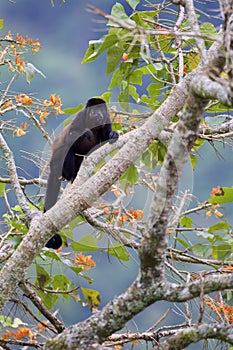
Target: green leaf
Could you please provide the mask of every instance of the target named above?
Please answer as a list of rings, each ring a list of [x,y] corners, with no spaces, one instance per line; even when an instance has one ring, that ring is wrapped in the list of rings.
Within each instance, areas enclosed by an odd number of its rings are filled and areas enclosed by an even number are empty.
[[[230,187],[223,187],[221,188],[223,195],[215,195],[208,199],[208,202],[214,204],[221,204],[231,202],[233,202],[233,187],[229,188]]]
[[[124,246],[117,242],[116,242],[107,249],[104,251],[119,259],[124,261],[128,261],[129,259],[129,254],[127,250]]]
[[[81,268],[75,267],[73,266],[69,268],[71,269],[71,270],[77,274],[75,275],[79,275],[82,271],[83,273],[83,269]]]
[[[15,219],[14,219],[10,222],[12,226],[13,227],[22,233],[26,234],[28,232],[28,228],[24,223],[20,222]]]
[[[198,256],[204,258],[208,258],[212,253],[212,247],[210,245],[204,244],[198,244],[200,243],[196,244],[190,247],[191,250]]]
[[[129,83],[133,84],[142,85],[142,76],[144,73],[143,74],[143,69],[139,68],[137,69],[136,69],[131,73],[130,73],[128,81],[129,81]]]
[[[208,232],[211,233],[221,230],[227,230],[229,228],[229,224],[226,222],[218,222],[218,223],[209,227]]]
[[[175,238],[176,240],[177,241],[181,244],[186,248],[188,248],[189,245],[188,244],[186,241],[178,237]]]
[[[135,22],[129,18],[125,11],[124,6],[121,4],[117,2],[116,3],[112,8],[111,12],[111,16],[112,16],[119,20],[124,20],[128,25],[129,23],[132,27],[136,27]],[[109,21],[107,25],[113,27],[118,27],[120,26],[116,23],[110,20]]]
[[[5,189],[6,185],[5,183],[0,183],[0,196],[1,198]]]
[[[4,26],[4,20],[2,19],[0,19],[0,28],[1,30]]]
[[[21,325],[27,325],[27,324],[23,322],[20,318],[16,317],[16,319],[15,317],[11,326],[13,328],[17,328]]]
[[[7,327],[12,325],[12,319],[9,317],[4,315],[0,315],[0,323],[3,327]]]
[[[71,282],[66,276],[62,274],[58,274],[53,277],[52,285],[54,290],[63,291],[67,291],[69,288],[70,282]]]
[[[106,100],[107,105],[108,104],[110,103],[111,95],[112,97],[112,92],[108,92],[110,91],[104,93],[99,97],[102,98],[105,102]]]
[[[153,170],[152,169],[156,167],[157,163],[157,161],[154,156],[152,152],[148,149],[142,154],[141,159],[141,160],[145,166],[146,166],[149,171]]]
[[[153,28],[154,30],[154,18],[159,14],[157,13],[159,12],[151,10],[153,11],[137,11],[132,14],[131,17],[135,22],[136,24],[146,29]],[[148,19],[148,21],[144,20],[147,19]]]
[[[15,205],[17,206],[12,207],[13,212],[14,211],[23,212],[21,207],[19,205]]]
[[[228,259],[231,255],[232,250],[231,245],[227,244],[220,244],[217,246],[213,246],[212,249],[212,254],[214,259],[219,260],[224,260]]]
[[[129,18],[128,17],[126,13],[123,5],[117,2],[116,3],[112,8],[111,13],[111,15],[117,19],[121,20],[125,20]]]
[[[114,72],[113,74],[109,85],[109,89],[112,89],[117,86],[120,87],[121,83],[121,79],[119,78],[120,76],[120,70],[118,67]]]
[[[162,164],[163,161],[165,157],[167,150],[166,146],[160,142],[159,141],[158,148],[158,161]]]
[[[51,280],[51,279],[48,273],[47,272],[41,265],[37,264],[36,265],[36,271],[38,286],[39,284],[40,288],[44,288]]]
[[[57,302],[58,298],[58,294],[54,293],[44,292],[43,291],[39,289],[38,292],[39,297],[41,298],[47,309],[51,310],[56,302]],[[53,289],[48,287],[45,289],[49,289],[51,290]]]
[[[75,114],[79,112],[79,111],[83,109],[83,104],[78,105],[77,107],[73,107],[67,108],[63,110],[65,114]]]
[[[139,94],[138,94],[135,86],[131,85],[128,86],[129,91],[129,95],[134,99],[136,103],[138,103],[140,99],[139,98]]]
[[[196,152],[205,142],[205,140],[200,138],[198,138],[195,142],[193,148],[194,151]]]
[[[181,218],[180,221],[181,226],[188,228],[192,228],[192,219],[189,217],[185,216]]]
[[[119,182],[121,183],[123,190],[125,190],[128,184],[133,185],[137,183],[139,176],[138,170],[137,169],[135,165],[133,165],[135,164],[131,165],[123,175],[119,178]]]
[[[71,244],[72,248],[76,251],[82,252],[97,251],[99,249],[97,245],[96,240],[92,235],[88,234],[87,234],[78,241],[76,242],[72,242]]]
[[[197,158],[194,154],[190,154],[190,161],[192,169],[193,171],[197,163]]]
[[[61,259],[61,255],[57,253],[53,250],[47,249],[49,248],[44,247],[43,250],[43,255],[45,255],[45,256],[50,258],[54,260],[60,261]]]
[[[101,40],[97,40],[89,41],[89,46],[87,50],[81,63],[84,64],[88,62],[91,62],[95,60],[97,56],[101,53],[101,49],[100,51],[103,41],[103,39],[99,39]]]
[[[213,24],[209,22],[204,22],[206,23],[201,24],[200,29],[202,35],[207,35],[208,37],[213,36],[213,40],[217,37],[217,33],[218,34],[216,29],[214,25]],[[206,45],[211,45],[213,41],[205,39]]]
[[[91,310],[92,310],[99,306],[100,302],[100,293],[97,291],[93,289],[85,288],[81,288],[82,293],[90,309]]]
[[[148,85],[147,90],[149,94],[149,95],[151,98],[156,99],[160,96],[161,93],[161,89],[163,85],[163,83],[159,82],[157,83],[150,83],[152,84]]]
[[[130,101],[130,97],[128,92],[128,88],[124,88],[123,91],[121,91],[118,97],[118,101],[121,103],[125,110],[129,112],[129,108],[127,108],[128,105]]]
[[[106,59],[107,57],[107,62],[106,73],[107,75],[113,72],[118,64],[122,57],[123,51],[123,49],[118,46],[112,46],[107,50],[107,54]]]
[[[136,6],[140,3],[140,0],[126,0],[126,1],[135,11]]]
[[[62,231],[63,236],[72,240],[74,240],[73,230],[79,225],[86,221],[85,220],[81,215],[78,215],[75,219],[70,222]]]

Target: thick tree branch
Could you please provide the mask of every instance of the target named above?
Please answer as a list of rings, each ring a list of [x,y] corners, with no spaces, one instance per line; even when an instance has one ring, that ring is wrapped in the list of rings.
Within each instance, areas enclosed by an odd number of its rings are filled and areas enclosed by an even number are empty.
[[[192,343],[196,343],[203,339],[216,339],[221,340],[233,345],[232,326],[222,323],[214,323],[212,324],[203,324],[184,329],[183,329],[172,336],[166,341],[155,346],[152,350],[178,350],[185,349],[188,345]]]

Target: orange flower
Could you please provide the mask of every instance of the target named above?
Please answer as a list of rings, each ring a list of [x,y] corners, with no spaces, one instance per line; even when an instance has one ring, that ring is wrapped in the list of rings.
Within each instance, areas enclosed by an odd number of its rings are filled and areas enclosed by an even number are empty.
[[[56,103],[56,98],[55,94],[51,94],[50,96],[50,100],[54,106]]]
[[[61,106],[61,101],[60,97],[55,95],[56,94],[51,94],[50,96],[50,100],[52,104],[52,105],[56,106],[54,105]]]
[[[40,50],[41,46],[40,42],[39,42],[37,38],[36,40],[33,44],[32,53],[38,52]]]
[[[128,217],[126,215],[122,215],[119,219],[118,221],[118,225],[121,226],[125,223],[124,222],[128,220]]]
[[[27,335],[29,335],[30,338],[32,338],[32,333],[30,329],[26,327],[20,327],[18,331],[17,331],[15,335],[15,339],[19,339],[23,338]]]
[[[81,251],[75,258],[75,263],[78,268],[82,268],[84,270],[88,270],[96,267],[96,263],[91,259],[92,257],[92,255],[84,256]]]
[[[215,216],[219,217],[223,217],[223,214],[219,211],[216,209],[214,212]]]
[[[4,109],[10,107],[12,104],[12,100],[10,100],[12,99],[8,100],[2,104],[1,109]]]
[[[20,94],[16,96],[15,99],[17,103],[27,104],[28,105],[32,105],[33,103],[32,99],[27,95],[25,94]]]
[[[34,337],[32,332],[29,328],[25,327],[20,327],[17,331],[17,332],[14,331],[10,332],[8,331],[4,334],[0,335],[0,338],[7,339],[12,337],[13,338],[17,340],[21,339],[28,335],[31,341],[32,341]]]
[[[126,61],[129,59],[129,54],[125,52],[124,54],[123,52],[122,58],[125,62]]]
[[[210,301],[206,301],[205,299],[205,304],[209,306],[216,314],[217,312],[217,318],[220,319],[222,315],[223,316],[226,317],[229,323],[232,324],[233,322],[233,306],[231,306],[227,304],[222,301],[220,302],[215,299],[216,300],[211,299]]]
[[[51,106],[54,113],[55,112],[57,114],[61,114],[65,113],[61,110],[62,103],[60,97],[55,95],[56,94],[51,94],[50,97],[50,102],[49,102],[46,100],[45,99],[44,103],[46,106],[47,107]]]
[[[17,128],[14,132],[15,135],[19,137],[24,135],[27,133],[21,128],[23,127],[18,127],[20,128]]]
[[[232,273],[233,271],[233,267],[230,263],[229,265],[222,268],[221,267],[221,271],[226,272]]]
[[[144,211],[142,210],[135,210],[133,214],[134,218],[137,220],[143,217],[144,215]]]
[[[47,118],[50,113],[45,111],[39,111],[38,114],[39,112],[39,117],[41,122],[44,124],[46,123],[45,120],[46,116]]]
[[[129,213],[130,217],[131,216],[136,220],[137,220],[144,216],[144,211],[142,210],[133,210],[133,208],[131,207],[128,213]]]
[[[217,196],[223,196],[224,194],[224,193],[223,189],[219,186],[215,187],[217,188],[212,188],[211,194],[209,195],[214,196],[214,195]]]
[[[4,339],[8,339],[12,336],[11,335],[10,331],[5,332],[7,333],[1,334],[0,333],[0,338]]]

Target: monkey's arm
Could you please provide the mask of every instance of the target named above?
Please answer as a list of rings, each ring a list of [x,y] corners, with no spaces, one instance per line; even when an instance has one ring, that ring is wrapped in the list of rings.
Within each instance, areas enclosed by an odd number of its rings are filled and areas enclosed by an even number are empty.
[[[101,141],[109,141],[109,143],[113,143],[119,138],[119,134],[116,132],[112,130],[112,126],[111,121],[109,124],[105,124],[102,126],[101,135]]]

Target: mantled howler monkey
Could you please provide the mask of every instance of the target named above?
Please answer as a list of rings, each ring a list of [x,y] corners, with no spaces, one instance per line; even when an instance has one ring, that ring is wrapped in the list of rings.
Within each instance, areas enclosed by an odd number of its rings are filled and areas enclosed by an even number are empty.
[[[98,147],[105,141],[112,143],[120,137],[117,132],[112,131],[112,125],[105,101],[99,98],[92,98],[88,100],[84,109],[78,113],[70,124],[64,128],[54,141],[52,147],[52,153],[50,161],[50,172],[48,177],[44,208],[44,212],[50,209],[55,204],[57,200],[62,179],[73,182],[78,172],[82,162],[85,156]],[[59,234],[55,234],[47,243],[45,247],[57,249],[63,244]]]

